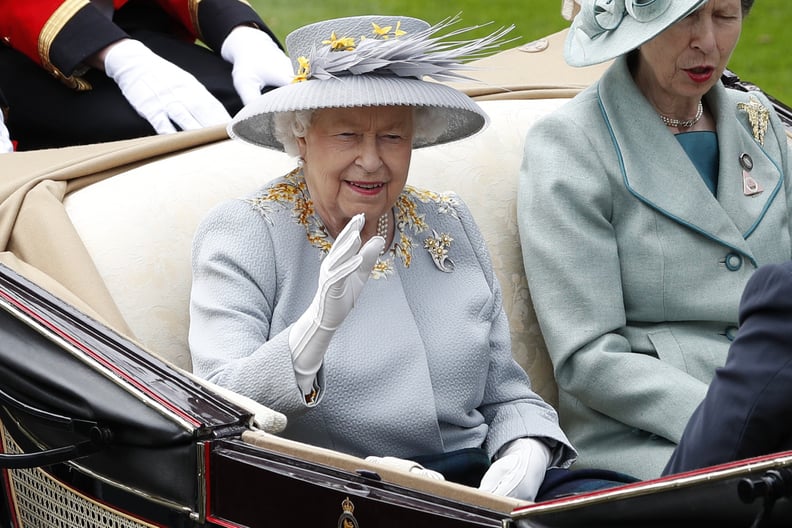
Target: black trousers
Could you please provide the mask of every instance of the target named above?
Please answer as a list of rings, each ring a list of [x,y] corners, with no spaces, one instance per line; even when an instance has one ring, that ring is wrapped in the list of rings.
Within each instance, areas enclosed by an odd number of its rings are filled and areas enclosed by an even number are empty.
[[[7,125],[19,151],[103,142],[153,135],[155,130],[127,101],[114,81],[100,71],[90,70],[85,77],[93,86],[92,90],[80,92],[73,90],[51,76],[26,56],[10,48],[0,46],[0,91],[4,94],[9,106]],[[141,41],[159,55],[193,74],[226,108],[232,116],[241,109],[242,103],[233,86],[230,64],[205,47],[186,41],[179,36],[162,31],[160,27],[144,28],[136,25],[125,29],[131,37]]]

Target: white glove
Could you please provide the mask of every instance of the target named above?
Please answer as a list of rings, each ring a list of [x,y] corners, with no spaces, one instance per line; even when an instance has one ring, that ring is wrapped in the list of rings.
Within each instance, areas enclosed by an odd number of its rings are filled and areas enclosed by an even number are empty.
[[[384,457],[368,456],[365,460],[371,463],[392,467],[428,478],[436,480],[445,480],[444,476],[440,473],[423,467],[423,466],[413,461],[389,456]]]
[[[497,458],[484,475],[479,486],[480,490],[503,496],[508,496],[524,500],[534,500],[537,492],[543,481],[545,473],[551,458],[550,448],[544,443],[533,438],[518,438],[508,443],[501,448]]]
[[[9,153],[14,151],[13,145],[10,139],[10,135],[8,130],[4,123],[4,119],[3,114],[1,109],[0,111],[0,153]]]
[[[184,130],[190,130],[218,124],[224,124],[230,121],[230,116],[222,104],[191,74],[157,55],[142,43],[132,39],[126,39],[118,42],[107,52],[104,63],[106,74],[116,82],[125,97],[138,113],[147,120],[159,134],[177,132],[174,123]]]
[[[249,26],[237,26],[228,34],[221,47],[221,56],[227,61],[233,64],[232,75],[234,85],[244,104],[248,104],[260,95],[263,88],[267,86],[282,86],[290,83],[294,75],[291,61],[266,32]]]
[[[364,214],[358,214],[351,219],[338,236],[321,264],[316,295],[308,309],[293,325],[289,334],[289,341],[297,382],[304,395],[313,391],[313,384],[332,336],[351,310],[370,274],[385,243],[382,237],[374,236],[361,248],[360,233],[365,223]]]

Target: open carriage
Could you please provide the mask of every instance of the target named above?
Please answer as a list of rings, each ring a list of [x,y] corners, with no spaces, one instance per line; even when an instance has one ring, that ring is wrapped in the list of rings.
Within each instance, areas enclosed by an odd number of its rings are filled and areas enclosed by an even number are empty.
[[[322,526],[677,526],[692,525],[749,526],[760,514],[779,525],[790,518],[791,452],[537,504],[491,495],[460,485],[432,480],[277,436],[285,425],[285,417],[191,375],[187,338],[191,237],[198,222],[212,205],[260,187],[268,176],[288,171],[293,162],[284,154],[230,141],[222,127],[136,140],[0,156],[0,441],[5,525],[17,527],[273,526],[287,524]],[[514,356],[530,375],[535,390],[552,404],[557,400],[553,373],[531,305],[521,258],[515,208],[517,175],[526,131],[537,118],[559,107],[598,77],[607,65],[578,69],[567,68],[560,54],[565,31],[477,62],[481,84],[458,86],[479,101],[492,120],[485,132],[459,142],[415,151],[409,182],[435,190],[455,190],[471,208],[489,245],[511,324]],[[792,112],[779,102],[778,108],[792,128]],[[756,89],[730,76],[734,89]]]

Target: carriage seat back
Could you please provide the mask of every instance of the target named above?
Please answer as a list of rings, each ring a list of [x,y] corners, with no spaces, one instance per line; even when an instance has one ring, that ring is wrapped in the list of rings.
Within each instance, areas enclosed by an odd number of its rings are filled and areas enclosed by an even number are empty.
[[[284,154],[235,141],[227,140],[154,161],[68,194],[63,204],[129,327],[144,347],[183,369],[192,370],[188,343],[191,242],[196,226],[211,207],[221,201],[245,195],[294,167],[294,160]],[[537,118],[563,104],[565,99],[482,100],[480,104],[490,117],[490,126],[475,136],[454,143],[415,150],[407,183],[437,191],[456,191],[470,208],[487,242],[503,293],[503,301],[511,326],[513,354],[531,378],[535,390],[553,405],[558,399],[551,366],[531,304],[521,254],[516,217],[516,188],[526,131]]]

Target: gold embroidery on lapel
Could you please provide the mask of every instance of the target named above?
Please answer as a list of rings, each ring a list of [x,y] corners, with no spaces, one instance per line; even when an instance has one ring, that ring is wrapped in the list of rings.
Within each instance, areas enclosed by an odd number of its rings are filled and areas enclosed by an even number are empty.
[[[423,214],[419,212],[418,202],[434,205],[439,214],[446,214],[458,219],[457,209],[459,203],[453,194],[422,190],[406,185],[395,203],[396,240],[392,248],[379,257],[372,271],[372,279],[386,278],[394,272],[395,261],[399,259],[405,268],[409,268],[413,257],[413,250],[416,246],[413,238],[427,230],[432,230],[437,247],[435,253],[427,246],[435,264],[441,271],[448,272],[453,271],[453,262],[446,256],[453,240],[447,233],[439,235],[427,225]],[[277,182],[264,188],[259,194],[246,200],[260,214],[272,224],[271,216],[280,208],[290,208],[295,221],[306,228],[306,234],[310,244],[327,254],[332,244],[331,238],[323,222],[315,211],[313,202],[309,195],[302,169],[298,167],[283,177],[283,181]]]
[[[754,139],[763,145],[765,135],[769,121],[769,112],[767,108],[762,105],[754,95],[749,95],[749,103],[737,103],[738,109],[747,113],[750,122],[752,126],[753,134]]]

